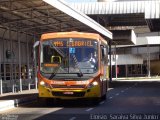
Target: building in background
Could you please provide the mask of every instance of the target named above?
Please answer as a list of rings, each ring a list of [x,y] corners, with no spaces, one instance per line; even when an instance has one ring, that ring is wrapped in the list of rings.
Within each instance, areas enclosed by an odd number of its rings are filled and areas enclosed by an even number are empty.
[[[112,31],[113,35],[112,50],[112,73],[113,77],[139,77],[143,76],[145,77],[156,76],[160,75],[160,32],[160,0],[97,0],[97,2],[83,3],[73,3],[72,6],[88,15],[89,16],[111,31]],[[116,74],[117,66],[119,71],[118,75]]]

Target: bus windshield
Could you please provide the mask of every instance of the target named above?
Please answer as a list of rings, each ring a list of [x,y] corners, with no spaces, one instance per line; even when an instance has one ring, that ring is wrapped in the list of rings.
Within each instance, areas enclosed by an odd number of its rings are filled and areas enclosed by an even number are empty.
[[[92,39],[76,38],[55,38],[57,39],[46,40],[41,43],[41,50],[40,63],[41,67],[40,68],[41,72],[45,73],[46,74],[73,74],[77,73],[88,74],[92,74],[98,71],[98,43],[97,41]]]

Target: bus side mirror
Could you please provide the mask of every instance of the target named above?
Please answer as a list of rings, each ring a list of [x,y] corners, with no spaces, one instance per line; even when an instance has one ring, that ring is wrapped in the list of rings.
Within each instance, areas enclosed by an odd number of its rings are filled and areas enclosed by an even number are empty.
[[[38,65],[38,50],[39,52],[38,48],[40,47],[38,47],[40,43],[40,41],[36,41],[33,46],[33,60],[34,64],[35,78],[36,81],[37,77],[36,79],[37,74],[38,68],[37,69]]]
[[[35,47],[39,46],[40,41],[39,43],[39,41],[36,41],[33,46],[33,48],[37,48]]]
[[[102,58],[103,60],[106,56],[106,48],[102,45],[101,46],[101,50]]]
[[[37,58],[38,60],[38,47],[40,43],[40,41],[36,41],[33,46],[33,59],[35,63],[36,61]],[[37,64],[37,63],[36,62],[36,64]]]

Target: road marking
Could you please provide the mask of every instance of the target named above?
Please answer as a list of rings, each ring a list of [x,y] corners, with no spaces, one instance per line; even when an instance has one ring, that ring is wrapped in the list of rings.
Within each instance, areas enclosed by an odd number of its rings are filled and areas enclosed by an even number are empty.
[[[120,94],[118,93],[115,95],[118,96]]]
[[[75,120],[76,118],[77,117],[73,117],[68,120]]]
[[[101,101],[103,102],[98,103],[102,105],[102,103],[103,105],[105,101]]]
[[[158,101],[154,103],[157,105],[160,105],[160,102]]]
[[[109,99],[112,99],[114,97],[109,97]]]
[[[123,93],[124,91],[125,90],[120,91]]]
[[[90,108],[86,110],[87,112],[93,110],[93,108]]]

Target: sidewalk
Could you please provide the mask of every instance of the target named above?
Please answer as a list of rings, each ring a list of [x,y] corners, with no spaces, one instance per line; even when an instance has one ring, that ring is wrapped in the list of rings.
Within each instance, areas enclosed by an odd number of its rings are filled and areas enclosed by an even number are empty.
[[[0,111],[2,111],[7,110],[12,108],[17,107],[20,105],[18,104],[26,103],[37,99],[38,95],[38,90],[32,89],[30,90],[25,90],[21,92],[13,93],[6,93],[2,95],[0,95]]]
[[[131,77],[117,78],[112,78],[112,81],[133,81],[138,82],[142,81],[149,82],[160,82],[160,77],[159,76],[157,77]]]

